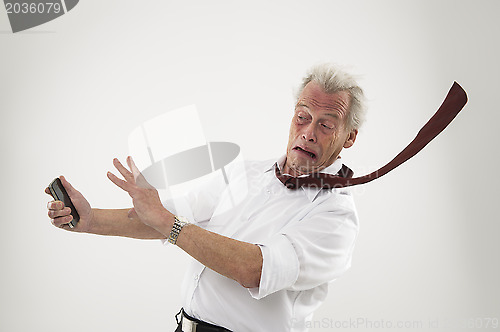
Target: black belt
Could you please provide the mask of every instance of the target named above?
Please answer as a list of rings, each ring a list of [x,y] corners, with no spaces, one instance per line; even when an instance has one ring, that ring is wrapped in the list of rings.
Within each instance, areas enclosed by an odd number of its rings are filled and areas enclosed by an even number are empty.
[[[178,326],[175,332],[231,332],[231,331],[223,327],[217,326],[197,319],[190,316],[182,309],[176,316],[175,315]],[[182,328],[183,326],[188,328],[190,331],[184,331]],[[181,316],[179,320],[178,318],[179,314]]]

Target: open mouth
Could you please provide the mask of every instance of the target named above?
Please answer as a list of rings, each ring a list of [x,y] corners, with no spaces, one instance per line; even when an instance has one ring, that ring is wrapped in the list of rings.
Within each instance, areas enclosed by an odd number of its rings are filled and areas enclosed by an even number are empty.
[[[313,159],[316,159],[316,157],[315,153],[308,151],[300,147],[301,146],[297,146],[293,149],[300,152],[308,156]]]

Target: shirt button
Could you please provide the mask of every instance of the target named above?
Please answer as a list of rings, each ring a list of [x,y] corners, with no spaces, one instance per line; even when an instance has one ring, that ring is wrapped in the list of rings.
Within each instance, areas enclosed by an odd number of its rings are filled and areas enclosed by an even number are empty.
[[[197,273],[194,278],[195,281],[198,281],[199,280],[199,276]]]

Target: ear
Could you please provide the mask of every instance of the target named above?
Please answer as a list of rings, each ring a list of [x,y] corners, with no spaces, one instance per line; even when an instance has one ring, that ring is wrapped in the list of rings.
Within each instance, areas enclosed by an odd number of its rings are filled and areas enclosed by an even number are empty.
[[[351,130],[347,137],[345,142],[343,146],[344,148],[348,148],[352,146],[354,143],[356,139],[358,131],[357,129],[352,129],[354,130]]]

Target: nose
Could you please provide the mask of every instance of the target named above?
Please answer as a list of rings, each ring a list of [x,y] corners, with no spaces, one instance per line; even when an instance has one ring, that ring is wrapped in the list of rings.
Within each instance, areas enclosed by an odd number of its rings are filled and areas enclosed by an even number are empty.
[[[306,141],[313,142],[314,144],[317,140],[317,138],[315,132],[315,127],[313,123],[310,123],[304,130],[302,134],[302,138]]]

